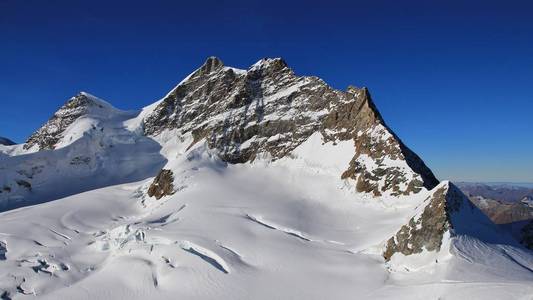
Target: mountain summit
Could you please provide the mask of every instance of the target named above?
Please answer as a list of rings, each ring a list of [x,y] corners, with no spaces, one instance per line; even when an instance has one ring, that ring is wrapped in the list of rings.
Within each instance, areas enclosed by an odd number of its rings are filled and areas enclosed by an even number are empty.
[[[439,182],[428,167],[385,123],[367,88],[348,87],[345,91],[333,89],[318,77],[297,75],[282,58],[263,58],[245,70],[225,66],[219,58],[210,57],[163,97],[138,111],[121,111],[103,100],[83,92],[71,98],[22,145],[0,146],[0,299],[14,299],[37,296],[41,299],[328,299],[402,299],[529,298],[532,294],[533,266],[531,222],[510,229],[493,223],[452,182]]]
[[[85,92],[81,92],[68,100],[45,124],[29,137],[24,146],[24,149],[30,149],[34,147],[39,150],[46,150],[56,148],[57,144],[61,139],[68,127],[75,121],[83,117],[93,115],[102,115],[106,117],[113,113],[117,112],[117,110],[105,101]]]
[[[221,159],[231,163],[241,163],[253,161],[259,156],[267,156],[277,159],[286,156],[315,133],[321,133],[325,142],[354,140],[354,155],[341,177],[356,180],[358,192],[372,192],[376,197],[387,192],[394,195],[416,193],[422,186],[430,190],[439,182],[419,157],[406,147],[398,137],[387,127],[373,102],[367,89],[351,87],[346,91],[335,90],[317,77],[297,76],[281,58],[259,60],[247,70],[240,70],[224,66],[220,59],[210,57],[201,67],[190,75],[166,96],[144,120],[144,132],[148,135],[156,135],[165,130],[176,129],[182,134],[192,133],[194,143],[205,139],[210,148],[217,149]]]

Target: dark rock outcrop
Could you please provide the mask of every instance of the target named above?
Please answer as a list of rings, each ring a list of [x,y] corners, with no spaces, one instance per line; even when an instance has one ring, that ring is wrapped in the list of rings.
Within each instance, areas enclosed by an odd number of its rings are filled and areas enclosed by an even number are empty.
[[[16,180],[16,182],[18,185],[27,189],[30,191],[31,191],[32,187],[30,183],[28,181],[19,179],[20,180]]]
[[[424,250],[431,251],[439,251],[442,244],[444,233],[454,228],[454,224],[451,216],[463,209],[471,210],[474,206],[462,192],[455,186],[451,183],[445,182],[438,186],[432,194],[424,200],[423,209],[420,213],[412,217],[406,225],[403,225],[397,233],[387,241],[383,256],[388,261],[396,253],[401,253],[405,255],[420,253]],[[474,222],[477,220],[468,220]]]
[[[157,199],[159,199],[167,195],[172,195],[174,192],[173,180],[174,180],[172,170],[162,169],[153,181],[148,190],[148,195]]]
[[[420,253],[424,250],[431,251],[439,251],[441,246],[444,233],[449,230],[452,226],[450,215],[460,209],[464,199],[464,196],[454,185],[450,184],[441,186],[428,197],[424,201],[425,206],[421,214],[412,217],[406,225],[403,225],[397,233],[387,241],[386,247],[383,256],[387,261],[396,253],[401,253],[405,255]]]
[[[397,253],[405,255],[412,255],[424,251],[437,252],[441,250],[445,237],[459,241],[467,240],[477,240],[484,243],[517,245],[518,244],[511,234],[503,230],[501,226],[495,224],[477,207],[471,201],[462,191],[450,182],[446,181],[441,183],[430,192],[430,196],[417,206],[415,215],[404,225],[400,228],[396,234],[387,241],[383,254],[384,259],[388,261]],[[449,246],[464,247],[461,241],[458,246],[450,241]]]
[[[419,157],[407,148],[401,141],[385,124],[366,88],[349,87],[347,91],[334,90],[318,77],[297,76],[282,59],[263,59],[245,71],[227,67],[217,58],[211,57],[201,67],[172,90],[144,120],[144,130],[146,135],[156,135],[167,129],[177,129],[180,134],[192,133],[194,143],[204,139],[212,150],[217,148],[220,158],[229,163],[242,163],[255,160],[258,156],[266,154],[275,160],[284,157],[316,132],[322,133],[325,141],[338,141],[353,140],[356,146],[355,155],[351,162],[346,162],[346,172],[338,175],[345,179],[354,179],[359,191],[372,193],[377,196],[387,192],[397,195],[415,193],[423,187],[431,189],[439,182]],[[367,159],[374,160],[380,169],[368,170],[361,162]],[[388,165],[387,160],[403,161],[409,168]],[[386,178],[385,183],[381,183],[381,178]]]

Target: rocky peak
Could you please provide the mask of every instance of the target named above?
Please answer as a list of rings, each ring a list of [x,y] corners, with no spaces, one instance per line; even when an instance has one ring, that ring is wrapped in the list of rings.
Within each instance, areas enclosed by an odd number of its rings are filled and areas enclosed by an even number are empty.
[[[35,147],[39,150],[45,150],[54,149],[56,144],[61,138],[62,133],[75,121],[81,117],[90,114],[94,114],[117,110],[108,103],[86,92],[81,92],[71,98],[61,107],[54,114],[46,123],[30,136],[23,147],[25,149],[29,149]]]
[[[385,123],[367,88],[357,88],[349,85],[347,92],[354,95],[358,99],[357,106],[347,109],[349,113],[342,127],[351,128],[352,132],[349,137],[354,139],[356,146],[356,152],[347,170],[342,174],[342,178],[350,178],[356,180],[356,189],[360,192],[367,192],[379,196],[388,191],[394,196],[420,192],[422,187],[429,190],[438,184],[438,181],[430,170],[419,157],[404,144]],[[387,166],[387,161],[405,162],[405,165]],[[413,170],[415,174],[411,172],[405,169]]]
[[[405,255],[420,253],[425,250],[430,251],[439,251],[442,243],[444,233],[451,228],[450,214],[460,209],[462,202],[462,197],[451,183],[445,182],[436,187],[428,197],[424,201],[422,208],[411,218],[407,224],[403,225],[397,233],[387,241],[383,256],[387,261],[396,253],[401,253]]]
[[[75,96],[69,99],[60,110],[75,109],[81,109],[86,110],[92,107],[96,107],[103,108],[110,105],[106,102],[86,92],[81,91]]]
[[[263,58],[254,64],[250,67],[249,71],[254,72],[261,71],[266,72],[264,71],[273,72],[277,72],[281,71],[285,69],[290,70],[287,63],[281,58]]]
[[[401,227],[396,234],[387,241],[383,254],[384,259],[389,261],[394,254],[399,253],[407,256],[425,251],[434,252],[440,251],[447,231],[450,238],[458,236],[467,235],[482,240],[501,235],[497,227],[481,210],[476,207],[462,191],[453,184],[447,181],[444,181],[434,188],[425,199],[417,208],[415,213],[406,224]]]
[[[205,75],[209,75],[210,73],[215,72],[224,67],[224,64],[219,58],[212,56],[208,58],[207,59],[202,66],[191,75],[191,77],[197,77]]]
[[[146,135],[157,135],[165,130],[176,129],[179,134],[191,133],[194,139],[193,144],[204,139],[210,148],[217,149],[220,157],[229,163],[241,163],[255,160],[258,155],[266,155],[275,160],[285,156],[316,132],[322,133],[325,141],[354,140],[356,145],[354,160],[346,162],[347,170],[341,178],[358,182],[358,191],[372,193],[377,196],[384,193],[403,194],[418,192],[422,187],[431,188],[439,183],[419,157],[412,153],[385,124],[366,88],[349,87],[346,92],[333,89],[318,77],[297,76],[281,58],[262,59],[245,71],[226,67],[218,59],[210,58],[200,68],[185,79],[163,99],[153,111],[144,118],[144,130]],[[363,164],[375,161],[373,169]]]

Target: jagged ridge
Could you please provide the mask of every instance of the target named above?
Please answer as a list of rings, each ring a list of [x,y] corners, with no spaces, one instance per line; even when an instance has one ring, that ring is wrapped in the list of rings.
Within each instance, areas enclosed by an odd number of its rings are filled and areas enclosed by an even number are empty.
[[[431,189],[439,182],[420,158],[408,148],[402,142],[385,123],[374,103],[368,89],[350,86],[346,91],[335,90],[317,77],[297,76],[282,59],[262,59],[245,71],[225,66],[220,59],[211,56],[200,68],[188,76],[150,111],[142,115],[144,135],[155,136],[167,130],[176,130],[181,135],[191,134],[193,138],[192,145],[204,139],[209,147],[217,150],[220,158],[229,163],[241,163],[253,161],[258,157],[269,157],[274,160],[284,157],[305,141],[315,132],[321,132],[324,142],[353,140],[355,145],[354,156],[351,161],[346,161],[346,171],[338,175],[343,179],[354,180],[357,191],[379,196],[386,193],[394,196],[418,193],[422,188]],[[111,105],[91,95],[82,92],[69,100],[37,131],[26,142],[24,149],[46,150],[56,148],[60,143],[68,127],[83,116],[115,110]]]
[[[318,77],[297,76],[282,59],[262,59],[245,71],[227,67],[218,58],[210,57],[199,69],[191,74],[172,90],[144,120],[144,132],[148,135],[157,135],[167,129],[177,129],[180,134],[192,134],[194,138],[193,144],[204,139],[212,149],[217,149],[221,158],[229,163],[241,163],[255,160],[259,156],[269,155],[274,160],[287,155],[315,132],[321,132],[325,141],[355,140],[355,155],[351,162],[347,162],[347,169],[341,178],[357,180],[357,191],[374,193],[375,197],[387,192],[393,195],[416,193],[423,187],[431,189],[439,182],[419,157],[406,147],[401,141],[385,124],[366,88],[349,87],[347,91],[334,90]],[[371,159],[373,168],[364,164]]]
[[[425,251],[440,251],[442,246],[445,232],[450,232],[450,237],[469,236],[490,243],[505,243],[509,241],[501,242],[509,237],[499,229],[480,209],[476,207],[462,191],[450,182],[444,181],[432,190],[430,194],[417,209],[416,214],[391,237],[387,242],[382,256],[387,260],[397,253],[408,255],[416,254]]]

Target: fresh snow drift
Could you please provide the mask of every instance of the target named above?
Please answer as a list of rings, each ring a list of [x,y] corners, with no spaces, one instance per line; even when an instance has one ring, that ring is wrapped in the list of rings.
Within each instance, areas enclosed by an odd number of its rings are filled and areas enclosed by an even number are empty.
[[[533,252],[481,213],[454,185],[446,181],[439,183],[423,162],[385,124],[366,89],[333,90],[317,77],[297,77],[281,59],[262,59],[246,71],[228,67],[213,56],[163,98],[138,112],[122,111],[85,92],[72,98],[23,145],[0,146],[0,299],[82,299],[372,299],[531,299],[533,292]]]

